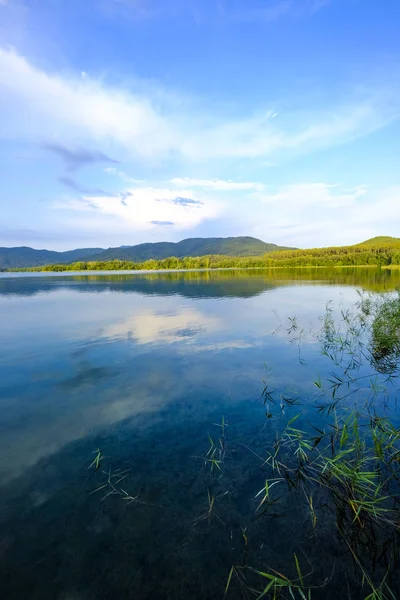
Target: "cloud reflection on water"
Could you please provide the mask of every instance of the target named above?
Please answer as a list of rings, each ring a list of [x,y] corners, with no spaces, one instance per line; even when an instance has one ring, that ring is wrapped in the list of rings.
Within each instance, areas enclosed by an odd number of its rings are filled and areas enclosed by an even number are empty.
[[[118,293],[113,293],[111,283],[106,280],[103,293],[99,282],[94,293],[89,289],[78,291],[80,283],[32,296],[0,296],[0,347],[0,406],[2,417],[0,444],[0,479],[14,477],[42,458],[51,455],[70,442],[89,436],[101,430],[117,428],[121,421],[145,414],[156,415],[177,403],[193,403],[200,417],[206,413],[205,404],[211,396],[236,402],[260,393],[265,362],[276,363],[277,376],[294,385],[301,377],[294,368],[289,372],[285,367],[297,352],[288,342],[286,317],[297,314],[300,324],[315,327],[327,301],[333,298],[338,303],[348,304],[356,298],[355,288],[310,285],[270,287],[263,293],[248,297],[208,298],[202,293],[193,299],[175,295],[151,295],[134,292],[130,286],[124,294],[120,281]],[[301,342],[312,351],[316,341],[308,334]],[[279,329],[275,309],[278,313],[282,325]]]

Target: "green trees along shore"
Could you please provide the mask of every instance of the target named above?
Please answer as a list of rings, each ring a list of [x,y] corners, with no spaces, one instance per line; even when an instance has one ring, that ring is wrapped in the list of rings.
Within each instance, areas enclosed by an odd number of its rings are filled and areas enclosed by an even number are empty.
[[[262,256],[249,256],[245,257],[214,255],[181,258],[171,257],[160,260],[152,259],[140,262],[118,259],[103,261],[81,261],[68,264],[57,264],[14,270],[33,271],[48,271],[125,270],[204,269],[298,267],[370,266],[391,267],[400,267],[400,238],[378,237],[356,245],[348,246],[307,249],[290,250],[271,252]]]

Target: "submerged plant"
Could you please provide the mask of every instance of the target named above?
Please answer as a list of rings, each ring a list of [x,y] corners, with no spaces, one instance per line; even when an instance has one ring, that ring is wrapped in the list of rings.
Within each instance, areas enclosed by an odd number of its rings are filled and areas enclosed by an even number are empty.
[[[101,469],[100,472],[105,477],[99,486],[90,492],[91,495],[102,491],[101,503],[110,496],[117,496],[128,504],[135,503],[151,506],[152,505],[139,499],[139,494],[133,495],[120,486],[121,482],[126,479],[130,471],[130,469],[123,470],[119,469],[112,471],[110,466],[107,470]],[[95,471],[99,471],[101,462],[105,458],[98,448],[94,461],[90,464],[88,468],[94,467]]]
[[[216,443],[209,433],[207,434],[208,438],[209,446],[208,450],[205,456],[199,456],[193,457],[204,460],[204,465],[210,467],[210,472],[221,471],[222,469],[221,464],[222,466],[225,456],[226,449],[225,442],[225,430],[228,425],[225,421],[224,415],[221,417],[221,423],[214,423],[215,426],[220,428],[221,432]]]
[[[281,497],[274,492],[284,484],[289,490],[301,492],[308,510],[313,532],[325,511],[358,571],[360,588],[365,590],[365,600],[392,599],[396,597],[390,585],[400,558],[400,429],[387,412],[395,389],[400,360],[400,296],[361,297],[355,312],[342,310],[339,319],[329,303],[317,337],[321,344],[321,352],[334,366],[327,379],[316,378],[314,385],[318,391],[315,403],[316,413],[328,416],[323,427],[310,423],[309,407],[307,413],[307,428],[296,425],[301,413],[290,419],[271,448],[267,450],[264,466],[269,466],[270,472],[263,487],[256,495],[256,517],[273,515],[270,509],[279,503]],[[258,598],[311,598],[312,586],[306,587],[295,555],[298,579],[293,580],[272,569],[267,571],[251,568],[251,572],[266,580],[267,584],[258,594],[243,572],[251,567],[232,567],[226,586],[226,594],[234,579]],[[272,373],[268,370],[263,390],[264,402],[271,413],[277,391],[271,389],[268,380]],[[291,334],[300,327],[294,317],[287,332]],[[317,490],[319,499],[318,508],[313,501]]]
[[[100,468],[102,459],[104,458],[99,448],[97,450],[93,452],[96,454],[95,458],[89,466],[88,469],[91,469],[93,466],[96,472],[99,468]]]
[[[262,571],[251,567],[232,566],[229,573],[225,589],[225,597],[227,594],[233,581],[236,580],[240,587],[253,593],[256,600],[261,600],[261,598],[281,599],[302,600],[311,600],[312,596],[312,590],[324,587],[326,582],[321,586],[309,586],[306,581],[312,573],[304,575],[301,570],[297,555],[294,552],[294,560],[296,571],[296,578],[290,578],[278,571],[272,568],[266,571]],[[262,590],[252,588],[249,584],[247,576],[252,574],[257,575],[265,584]]]
[[[284,409],[289,413],[300,404],[298,394],[292,390],[281,391],[273,379],[273,371],[267,366],[262,394],[267,418],[261,431],[269,424],[274,432],[260,451],[237,443],[233,453],[234,441],[226,433],[228,425],[223,416],[208,436],[208,445],[202,454],[194,457],[205,465],[195,477],[201,504],[199,517],[190,520],[190,531],[204,533],[203,528],[194,526],[200,523],[205,525],[206,535],[222,531],[227,541],[226,554],[236,551],[225,587],[226,597],[239,592],[241,598],[299,600],[320,599],[332,583],[340,589],[347,587],[359,598],[366,600],[394,600],[399,583],[397,571],[400,559],[400,427],[391,410],[396,407],[396,387],[400,361],[400,295],[372,297],[361,296],[354,310],[341,310],[339,314],[328,303],[320,328],[315,335],[321,346],[321,352],[329,364],[328,376],[314,378],[314,394],[308,398],[306,407],[287,417]],[[268,544],[268,518],[287,516],[286,491],[295,493],[296,507],[304,506],[303,519],[308,539],[315,542],[322,531],[333,539],[336,556],[341,563],[339,572],[334,559],[327,577],[315,570],[302,547],[297,547],[303,540],[296,536],[296,548],[291,549],[293,560],[279,571],[265,562],[253,562],[254,554],[259,561],[266,557],[253,551],[254,541],[252,525],[259,532],[263,530]],[[238,454],[239,447],[245,448],[258,458],[263,472],[261,481],[256,467],[257,487],[240,491],[240,501],[255,510],[244,516],[232,503],[236,491],[231,459]],[[128,471],[104,469],[105,458],[98,448],[90,467],[105,477],[92,493],[101,492],[103,501],[110,496],[117,496],[127,503],[147,504],[136,494],[130,494],[122,486]],[[299,360],[303,364],[301,349],[304,331],[293,316],[286,331],[299,346]],[[311,567],[304,573],[300,565],[303,560],[301,551]],[[271,421],[277,412],[280,418]],[[224,496],[227,502],[218,502]]]

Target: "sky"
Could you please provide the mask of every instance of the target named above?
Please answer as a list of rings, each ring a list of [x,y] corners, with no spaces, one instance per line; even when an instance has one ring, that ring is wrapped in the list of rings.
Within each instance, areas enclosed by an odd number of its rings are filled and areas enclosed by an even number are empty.
[[[176,241],[189,237],[253,236],[268,242],[302,248],[357,243],[377,235],[400,235],[400,1],[394,0],[118,0],[0,0],[0,246],[27,246],[60,250],[84,247],[108,247],[158,241]]]

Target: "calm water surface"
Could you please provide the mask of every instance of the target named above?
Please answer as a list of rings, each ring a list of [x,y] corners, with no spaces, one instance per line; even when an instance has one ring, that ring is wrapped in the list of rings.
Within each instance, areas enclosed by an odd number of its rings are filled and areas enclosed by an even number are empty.
[[[246,559],[257,568],[273,567],[282,572],[293,562],[293,550],[308,557],[318,582],[330,575],[337,550],[331,533],[322,523],[314,536],[309,535],[309,517],[291,494],[283,497],[275,519],[254,519],[255,495],[266,479],[259,460],[272,445],[281,423],[296,414],[293,408],[267,422],[261,394],[266,365],[273,370],[272,383],[277,391],[288,390],[306,403],[313,393],[313,380],[329,368],[311,331],[318,327],[327,302],[338,308],[351,306],[357,299],[359,290],[378,291],[400,286],[400,272],[316,269],[308,271],[177,273],[156,274],[6,275],[0,277],[0,597],[6,599],[53,600],[120,599],[222,599],[230,566]],[[226,438],[227,450],[223,473],[210,476],[203,459],[210,445],[208,435],[218,440],[222,415],[227,423]],[[301,348],[289,336],[290,318],[296,316],[303,329]],[[316,593],[315,598],[344,598],[340,583],[333,578],[330,592]],[[215,515],[208,520],[208,490],[215,495]],[[88,468],[99,448],[103,457],[98,470]],[[107,479],[116,482],[118,472],[125,478],[115,485],[120,494],[112,494]],[[233,588],[230,598],[244,597]]]

